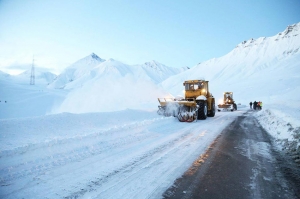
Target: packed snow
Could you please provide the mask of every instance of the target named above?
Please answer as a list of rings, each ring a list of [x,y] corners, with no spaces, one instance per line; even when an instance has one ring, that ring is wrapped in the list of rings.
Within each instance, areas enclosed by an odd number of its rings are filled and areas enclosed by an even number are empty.
[[[221,130],[234,120],[236,116],[241,115],[243,111],[219,114],[215,117],[189,124],[181,123],[174,117],[162,117],[153,112],[133,110],[126,110],[114,112],[78,114],[65,113],[45,116],[18,119],[2,120],[1,125],[4,131],[1,135],[2,144],[1,145],[1,198],[20,198],[24,197],[47,198],[73,198],[77,197],[100,198],[157,198],[179,177],[188,169],[195,159],[209,147],[210,143],[218,136]],[[218,124],[217,128],[214,124]]]
[[[293,150],[300,150],[300,110],[299,105],[300,73],[300,39],[298,22],[273,37],[254,39],[243,42],[225,56],[204,62],[191,68],[174,69],[154,61],[139,65],[129,66],[113,59],[104,60],[93,53],[70,66],[61,74],[57,76],[37,69],[36,85],[30,85],[30,71],[14,77],[0,71],[0,84],[1,88],[0,103],[0,198],[160,198],[163,192],[173,184],[210,145],[226,126],[249,110],[249,101],[263,101],[262,111],[252,111],[262,125],[278,142],[278,147]],[[201,77],[210,81],[210,90],[218,101],[225,91],[232,91],[234,98],[238,104],[238,111],[230,112],[217,112],[215,116],[207,119],[190,123],[180,123],[176,117],[164,117],[156,114],[158,103],[157,98],[171,96],[183,95],[183,81]]]

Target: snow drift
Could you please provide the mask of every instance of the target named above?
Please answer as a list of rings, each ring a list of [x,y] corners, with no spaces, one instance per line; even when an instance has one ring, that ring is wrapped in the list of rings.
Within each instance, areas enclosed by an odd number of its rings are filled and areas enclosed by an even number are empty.
[[[153,109],[153,107],[157,107],[157,98],[160,96],[167,96],[170,94],[156,85],[163,80],[186,69],[183,68],[179,69],[168,67],[155,61],[147,62],[142,65],[138,65],[130,66],[116,60],[112,59],[106,61],[102,60],[99,64],[92,60],[97,56],[93,54],[93,56],[89,56],[66,69],[65,71],[50,87],[70,89],[70,93],[69,94],[61,105],[53,110],[53,113],[66,112],[78,113],[93,112],[99,112],[123,110],[127,108],[138,109]],[[83,61],[90,63],[88,67],[79,64]],[[72,81],[66,79],[71,76],[70,74],[78,74],[76,77],[73,75]],[[86,67],[84,71],[80,68]],[[63,84],[59,84],[58,82],[63,82]]]

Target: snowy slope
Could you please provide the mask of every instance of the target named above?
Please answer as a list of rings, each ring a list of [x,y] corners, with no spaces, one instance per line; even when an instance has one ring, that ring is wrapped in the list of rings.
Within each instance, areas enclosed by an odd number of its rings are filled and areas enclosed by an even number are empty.
[[[215,58],[199,64],[189,70],[177,75],[171,77],[162,83],[163,87],[174,95],[181,94],[183,89],[182,82],[187,79],[196,79],[203,77],[210,82],[210,89],[217,99],[221,99],[223,91],[233,91],[236,101],[244,103],[256,100],[262,100],[267,103],[281,103],[286,100],[292,100],[292,105],[296,106],[300,99],[299,91],[300,87],[300,77],[299,73],[300,59],[300,23],[288,27],[282,32],[272,37],[264,37],[256,39],[252,39],[243,42],[226,55],[219,58]],[[295,97],[290,98],[291,95]]]
[[[31,70],[28,70],[18,75],[11,75],[1,72],[0,73],[0,114],[0,119],[7,118],[17,118],[35,116],[39,116],[51,113],[53,106],[59,105],[65,97],[67,92],[63,91],[53,91],[46,88],[48,84],[52,82],[57,76],[46,69],[37,67],[35,67],[35,85],[30,85]]]
[[[9,78],[0,79],[0,89],[1,87],[0,96],[0,119],[11,118],[17,118],[38,116],[42,116],[46,114],[51,114],[53,107],[57,106],[62,103],[67,93],[66,91],[62,90],[50,90],[46,88],[46,84],[40,84],[40,81],[36,81],[36,85],[29,85],[29,78],[21,79],[17,77]],[[44,83],[46,81],[41,81]]]

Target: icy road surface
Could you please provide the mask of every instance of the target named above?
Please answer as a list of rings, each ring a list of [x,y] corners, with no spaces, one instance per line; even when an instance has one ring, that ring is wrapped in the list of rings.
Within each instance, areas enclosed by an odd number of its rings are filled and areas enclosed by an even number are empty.
[[[0,198],[159,198],[166,189],[191,166],[195,159],[205,151],[222,130],[238,116],[242,115],[246,110],[241,110],[234,112],[217,112],[215,117],[191,123],[180,123],[175,117],[162,117],[153,112],[128,110],[117,112],[82,114],[62,114],[39,117],[18,119],[0,119],[1,132],[0,147]]]
[[[221,134],[213,143],[209,148],[205,154],[200,156],[188,170],[163,194],[163,199],[222,199],[226,198],[235,199],[294,199],[299,199],[300,193],[300,168],[292,157],[277,148],[276,140],[270,134],[265,131],[254,116],[254,111],[249,111],[243,115],[240,116],[224,129]]]

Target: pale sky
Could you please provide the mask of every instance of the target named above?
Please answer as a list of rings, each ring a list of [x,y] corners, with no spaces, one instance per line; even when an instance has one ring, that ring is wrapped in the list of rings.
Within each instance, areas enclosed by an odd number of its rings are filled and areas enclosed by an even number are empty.
[[[289,25],[300,22],[300,0],[206,0],[86,0],[0,0],[0,71],[11,72],[15,69],[30,69],[34,55],[35,66],[50,68],[57,73],[60,72],[71,64],[88,55],[94,53],[103,59],[112,58],[127,64],[141,64],[148,61],[155,60],[170,67],[194,66],[200,62],[225,55],[241,42],[252,38],[267,37],[273,36],[282,31]]]

